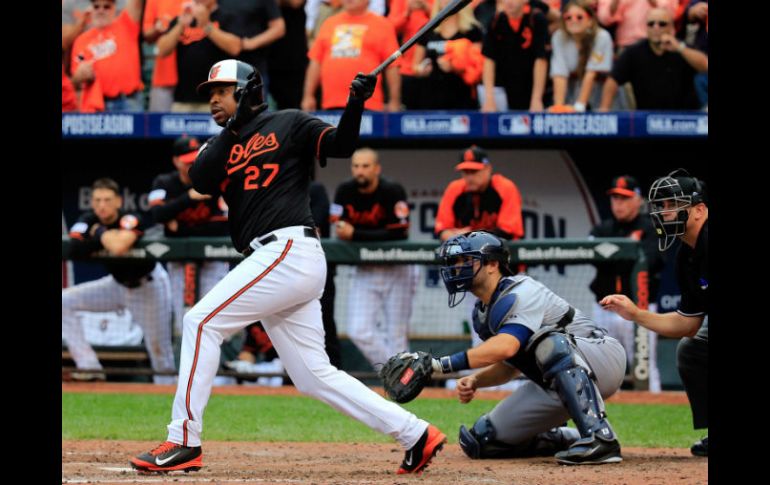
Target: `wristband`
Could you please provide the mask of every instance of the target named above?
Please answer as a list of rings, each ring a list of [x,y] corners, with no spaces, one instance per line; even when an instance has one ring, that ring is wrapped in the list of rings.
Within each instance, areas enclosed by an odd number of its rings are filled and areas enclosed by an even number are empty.
[[[451,355],[452,356],[444,356],[438,359],[441,366],[441,371],[445,374],[465,370],[470,368],[466,351],[462,351]]]

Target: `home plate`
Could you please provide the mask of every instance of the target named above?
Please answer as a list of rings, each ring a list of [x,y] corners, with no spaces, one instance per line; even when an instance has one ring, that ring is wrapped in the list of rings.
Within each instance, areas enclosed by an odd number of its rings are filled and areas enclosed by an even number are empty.
[[[120,472],[129,472],[134,470],[133,468],[129,467],[100,467],[99,469],[107,471]]]

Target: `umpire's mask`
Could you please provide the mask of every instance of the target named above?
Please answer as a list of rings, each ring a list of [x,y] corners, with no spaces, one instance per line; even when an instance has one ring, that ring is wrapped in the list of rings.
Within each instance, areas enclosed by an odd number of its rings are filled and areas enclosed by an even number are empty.
[[[665,251],[671,246],[677,237],[685,234],[689,208],[697,204],[705,201],[705,187],[698,179],[691,177],[685,169],[677,169],[666,176],[658,179],[651,186],[649,192],[649,211],[658,239],[658,247],[660,251]]]

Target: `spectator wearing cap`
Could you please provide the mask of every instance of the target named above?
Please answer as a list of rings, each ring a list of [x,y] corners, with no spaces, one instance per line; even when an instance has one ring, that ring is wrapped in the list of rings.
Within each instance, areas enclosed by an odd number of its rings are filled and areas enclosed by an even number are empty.
[[[150,210],[155,222],[163,224],[165,236],[171,238],[210,236],[222,237],[228,235],[227,207],[222,197],[202,194],[193,189],[189,173],[189,169],[195,160],[201,144],[196,137],[182,136],[174,142],[172,150],[172,162],[176,170],[159,175],[154,179],[149,197]],[[191,301],[184,289],[188,281],[196,281],[190,277],[197,269],[200,288],[196,294],[205,295],[229,272],[229,264],[224,261],[208,261],[196,263],[171,261],[166,264],[171,283],[172,304],[175,314],[174,335],[181,335],[183,312],[183,307],[190,307],[197,301]]]
[[[708,58],[704,53],[689,47],[674,36],[673,17],[667,9],[655,8],[647,13],[647,38],[641,40],[625,49],[614,64],[610,76],[604,84],[600,111],[608,111],[620,86],[630,82],[635,100],[635,109],[646,110],[677,110],[698,109],[699,105],[694,86],[694,78],[695,72],[708,72]]]
[[[663,262],[662,256],[657,247],[657,237],[650,218],[646,214],[642,214],[643,200],[640,186],[636,179],[629,175],[621,175],[614,178],[611,186],[606,192],[610,199],[611,217],[602,221],[591,230],[589,238],[621,237],[638,241],[642,246],[647,260],[649,279],[649,311],[656,311],[656,302]],[[611,261],[596,264],[597,274],[590,287],[596,298],[593,314],[595,322],[623,345],[627,356],[627,374],[631,374],[634,363],[635,324],[611,312],[604,311],[598,301],[608,294],[623,294],[631,298],[636,298],[631,289],[631,273],[634,262],[630,261]],[[650,331],[648,344],[649,352],[649,386],[651,391],[660,393],[661,387],[656,353],[657,333]]]
[[[182,13],[171,22],[168,29],[157,41],[158,51],[158,58],[163,58],[175,50],[177,59],[177,82],[174,92],[174,98],[171,110],[175,112],[209,112],[209,102],[201,99],[195,90],[201,79],[206,79],[212,65],[219,61],[239,56],[242,48],[242,39],[235,34],[239,21],[234,14],[218,6],[217,0],[196,0],[182,4]]]
[[[474,145],[460,153],[460,161],[454,169],[461,172],[463,177],[450,183],[445,190],[440,203],[434,230],[442,241],[459,234],[471,231],[482,230],[490,232],[502,238],[512,240],[521,239],[524,235],[523,223],[521,210],[522,202],[521,195],[518,188],[514,182],[500,174],[493,174],[493,168],[486,152],[481,148]]]
[[[92,0],[90,19],[92,27],[76,37],[72,45],[71,58],[72,82],[83,90],[79,109],[84,112],[104,111],[115,112],[140,112],[144,110],[143,84],[141,78],[139,47],[138,39],[140,28],[139,22],[142,8],[141,0],[127,0],[126,6],[120,14],[116,14],[116,5],[114,0]]]

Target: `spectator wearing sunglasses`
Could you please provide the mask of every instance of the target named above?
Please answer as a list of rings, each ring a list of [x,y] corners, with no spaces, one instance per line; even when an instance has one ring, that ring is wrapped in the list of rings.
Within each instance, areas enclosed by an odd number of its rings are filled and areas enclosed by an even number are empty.
[[[642,110],[678,110],[699,109],[699,103],[695,92],[693,80],[696,72],[708,72],[708,58],[704,53],[689,47],[682,41],[676,40],[672,14],[666,9],[656,8],[649,11],[646,18],[647,38],[636,43],[624,50],[613,66],[610,76],[604,84],[600,111],[608,111],[620,85],[630,82],[636,102],[636,108]]]
[[[650,10],[654,8],[667,9],[673,18],[676,12],[678,0],[598,0],[597,9],[597,16],[600,23],[605,27],[615,26],[614,41],[618,55],[627,47],[647,37],[645,20]]]
[[[142,0],[128,0],[124,9],[118,15],[115,0],[91,0],[90,28],[74,39],[71,55],[72,83],[82,86],[83,92],[80,109],[84,111],[139,112],[144,110],[143,84],[141,78],[139,48],[139,22],[142,10]]]
[[[553,83],[553,92],[554,106],[571,105],[575,111],[585,111],[587,106],[598,108],[601,100],[601,87],[612,66],[613,44],[610,34],[599,26],[593,9],[589,0],[571,0],[565,6],[559,29],[554,32],[551,39],[552,50],[550,68],[550,76]]]

